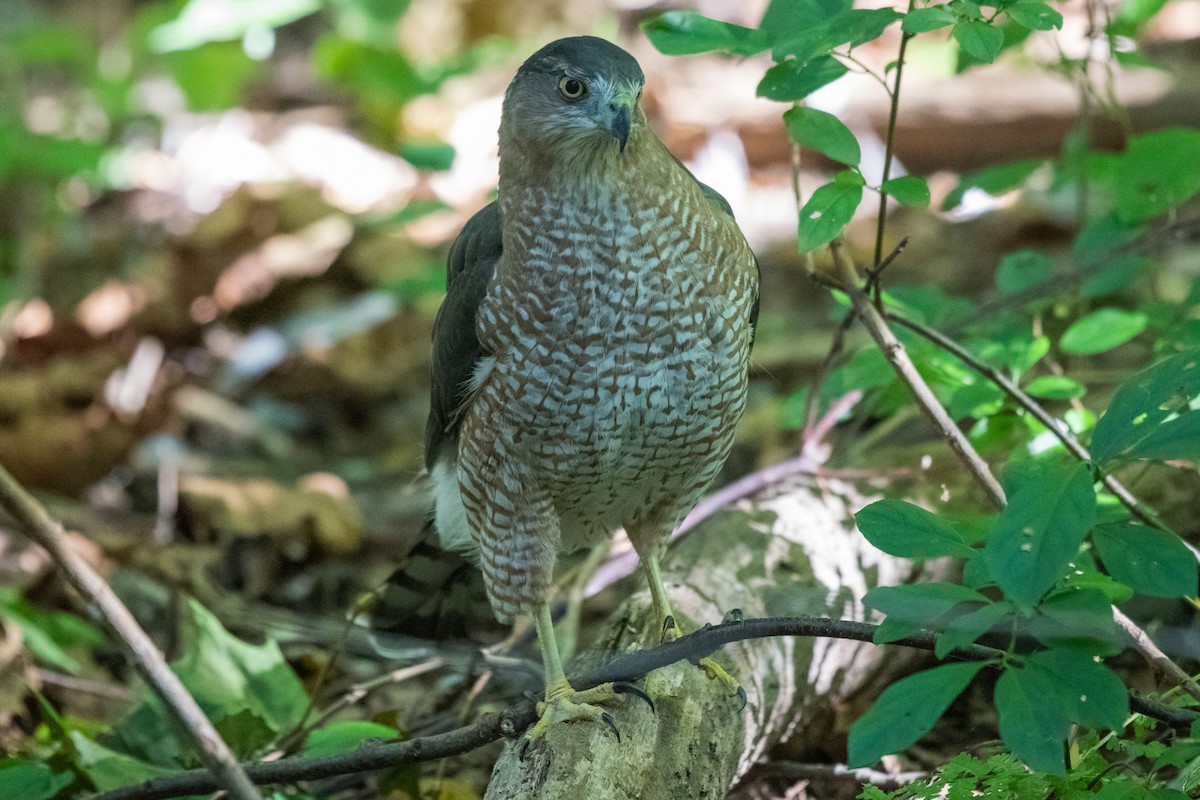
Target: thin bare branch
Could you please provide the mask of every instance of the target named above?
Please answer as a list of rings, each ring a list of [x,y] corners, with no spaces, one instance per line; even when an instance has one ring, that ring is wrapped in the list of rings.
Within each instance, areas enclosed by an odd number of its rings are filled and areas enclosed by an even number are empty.
[[[52,518],[41,504],[20,486],[7,470],[0,466],[0,506],[12,516],[24,534],[46,550],[78,593],[85,599],[88,609],[108,627],[122,645],[128,658],[162,701],[182,730],[195,742],[207,766],[207,772],[202,772],[215,789],[222,788],[239,800],[261,800],[261,795],[215,728],[167,664],[162,654],[108,584],[71,545],[60,522]]]
[[[921,410],[982,487],[995,507],[999,509],[1004,507],[1006,500],[1003,490],[986,463],[977,453],[921,376],[901,343],[892,332],[881,314],[860,287],[857,271],[838,239],[831,243],[831,251],[843,283],[843,289],[849,296],[860,319],[886,358],[908,386]]]

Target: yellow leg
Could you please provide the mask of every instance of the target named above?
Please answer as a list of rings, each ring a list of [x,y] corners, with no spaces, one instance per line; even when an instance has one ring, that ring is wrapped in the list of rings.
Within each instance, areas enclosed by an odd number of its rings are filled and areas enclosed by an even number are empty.
[[[683,635],[671,610],[665,587],[662,580],[660,566],[656,555],[650,555],[643,560],[649,581],[652,601],[656,616],[662,623],[661,641],[666,642],[674,641]],[[743,708],[746,703],[746,693],[737,680],[710,657],[705,657],[694,663],[703,671],[709,679],[718,681],[730,695],[738,696]]]
[[[611,714],[593,704],[611,701],[620,694],[633,694],[645,700],[653,710],[653,703],[643,691],[627,683],[608,683],[583,691],[574,691],[566,677],[557,645],[549,604],[542,604],[534,618],[538,639],[542,652],[545,676],[545,698],[537,705],[538,720],[526,734],[525,744],[544,736],[553,723],[580,720],[601,722],[608,726],[620,741],[620,735]]]

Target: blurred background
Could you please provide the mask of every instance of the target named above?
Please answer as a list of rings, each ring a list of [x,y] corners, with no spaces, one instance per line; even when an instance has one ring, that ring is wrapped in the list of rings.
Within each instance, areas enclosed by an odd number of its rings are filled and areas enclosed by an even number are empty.
[[[0,21],[0,462],[94,544],[93,558],[146,620],[170,613],[173,591],[192,593],[238,633],[279,638],[299,663],[337,640],[345,608],[386,576],[419,536],[429,504],[421,473],[431,325],[444,288],[444,253],[463,222],[493,196],[497,174],[496,137],[502,92],[522,59],[553,38],[590,32],[618,42],[639,58],[648,79],[643,102],[653,128],[698,177],[725,194],[762,263],[764,290],[750,404],[721,483],[797,453],[811,378],[827,354],[840,312],[796,250],[797,197],[826,181],[836,165],[792,147],[780,118],[787,106],[755,96],[770,57],[664,56],[651,47],[638,25],[667,7],[651,0],[5,0]],[[989,291],[1001,255],[1021,248],[1067,251],[1077,227],[1073,190],[1048,183],[1018,194],[969,190],[950,211],[937,210],[962,176],[995,164],[1057,156],[1084,119],[1096,145],[1118,150],[1129,132],[1200,123],[1200,2],[1063,3],[1063,30],[1036,33],[997,63],[963,72],[963,57],[946,32],[922,35],[910,44],[895,141],[898,170],[929,178],[934,210],[893,209],[885,242],[912,237],[888,279],[914,303],[953,295],[968,309]],[[923,477],[891,468],[914,462],[899,423],[883,431],[860,421],[830,440],[828,470],[879,481],[905,477],[935,486],[956,469],[949,458]],[[70,603],[43,554],[0,530],[0,611],[18,622]],[[864,147],[863,172],[875,182],[882,169],[889,98],[869,73],[853,71],[809,100],[849,124]],[[59,673],[89,674],[95,651],[69,631],[33,640],[47,687]],[[1086,91],[1063,61],[1087,59],[1100,27],[1123,14],[1134,15],[1128,59],[1098,57]],[[821,391],[818,412],[852,388],[879,386],[879,362],[865,356],[836,372]],[[701,0],[673,5],[754,27],[767,3]],[[860,262],[873,257],[877,203],[864,203],[846,236]],[[895,58],[900,32],[897,27],[853,53],[863,66],[882,73]],[[27,705],[11,687],[0,701],[0,744],[11,744]],[[1200,272],[1193,246],[1162,267],[1181,282]],[[862,453],[890,435],[896,455],[865,460]],[[1171,520],[1194,535],[1200,524],[1184,506]]]

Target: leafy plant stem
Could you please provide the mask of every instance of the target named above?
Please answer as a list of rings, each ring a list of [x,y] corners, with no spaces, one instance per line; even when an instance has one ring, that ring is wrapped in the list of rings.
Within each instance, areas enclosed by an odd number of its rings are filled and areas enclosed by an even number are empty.
[[[843,289],[849,296],[860,319],[880,348],[884,356],[908,386],[922,411],[946,441],[987,495],[994,506],[1002,510],[1007,502],[1002,488],[990,469],[951,418],[917,370],[905,349],[888,326],[887,321],[860,287],[856,268],[844,250],[840,238],[830,243],[830,250],[843,282]],[[1135,622],[1114,606],[1112,610],[1115,623],[1127,636],[1134,647],[1143,658],[1195,698],[1200,700],[1200,685],[1166,655]]]
[[[902,34],[898,52],[893,88],[889,91],[890,102],[888,122],[885,140],[885,156],[881,181],[881,185],[887,182],[890,177],[894,151],[895,134],[898,114],[901,83],[908,41],[912,38],[910,34]],[[880,192],[880,206],[878,214],[873,265],[877,268],[883,259],[883,243],[886,223],[888,196]],[[910,0],[908,11],[911,12],[915,6],[914,0]]]
[[[891,96],[892,92],[885,79],[856,57],[851,52],[839,52],[835,51],[833,54],[854,65],[864,74],[872,78],[879,83],[887,93]]]
[[[883,316],[860,287],[857,271],[839,239],[835,239],[829,247],[843,283],[843,289],[849,296],[859,318],[877,344],[886,359],[909,388],[921,410],[963,463],[988,496],[992,504],[999,510],[1005,506],[1004,492],[985,461],[980,457],[937,399],[932,390],[920,375],[905,349],[888,326]]]
[[[909,319],[893,311],[886,311],[884,315],[887,320],[911,330],[956,357],[966,365],[992,382],[1056,436],[1068,451],[1080,461],[1091,461],[1091,456],[1087,450],[1070,431],[1059,424],[1045,409],[1004,374],[978,359],[956,342],[938,331]],[[1094,471],[1105,486],[1134,516],[1145,524],[1173,533],[1172,529],[1147,508],[1114,476],[1094,467]]]

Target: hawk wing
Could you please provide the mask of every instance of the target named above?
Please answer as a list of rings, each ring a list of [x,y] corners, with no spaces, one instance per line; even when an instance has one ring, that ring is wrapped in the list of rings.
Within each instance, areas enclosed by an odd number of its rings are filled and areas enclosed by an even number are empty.
[[[492,202],[474,215],[465,225],[451,246],[448,259],[446,296],[434,322],[431,379],[431,405],[426,432],[425,465],[430,471],[446,446],[456,446],[462,410],[469,397],[469,386],[477,364],[486,355],[476,335],[476,316],[502,250],[501,222],[497,202]]]
[[[431,407],[426,429],[425,466],[431,470],[445,446],[456,444],[462,409],[469,398],[469,387],[478,362],[486,355],[477,337],[475,325],[477,313],[496,265],[502,254],[501,220],[497,202],[492,202],[474,215],[464,226],[450,248],[447,270],[447,294],[434,323],[431,381]],[[724,213],[733,216],[732,208],[722,195],[707,185],[697,181],[707,199]],[[757,290],[750,315],[752,330],[756,328],[759,311],[759,296]]]
[[[755,294],[749,317],[751,329],[751,345],[753,345],[760,308],[760,293],[761,269],[756,255],[751,252],[754,259],[756,272]],[[724,213],[733,218],[732,207],[722,195],[710,186],[701,182],[684,167],[685,171],[697,182],[708,201],[719,208]]]

